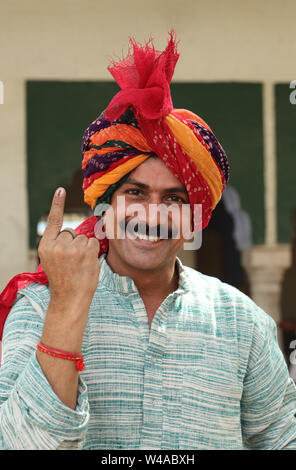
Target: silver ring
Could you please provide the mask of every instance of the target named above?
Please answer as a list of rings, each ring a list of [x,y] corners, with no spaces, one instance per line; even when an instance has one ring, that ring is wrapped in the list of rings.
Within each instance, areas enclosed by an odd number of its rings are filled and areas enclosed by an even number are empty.
[[[67,229],[65,229],[61,231],[60,232],[59,234],[63,232],[67,232],[71,234],[73,238],[74,239],[75,239],[75,235],[69,230]]]

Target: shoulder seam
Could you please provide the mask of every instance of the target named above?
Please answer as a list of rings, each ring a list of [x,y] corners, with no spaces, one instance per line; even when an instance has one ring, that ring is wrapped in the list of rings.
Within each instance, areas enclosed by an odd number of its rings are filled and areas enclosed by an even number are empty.
[[[36,291],[36,288],[32,287],[35,285],[35,287],[42,286],[44,286],[34,282],[29,284],[29,285],[22,289],[17,292],[17,298],[21,295],[26,297],[29,301],[36,312],[37,312],[43,319],[46,313],[46,304],[42,298],[40,297]]]

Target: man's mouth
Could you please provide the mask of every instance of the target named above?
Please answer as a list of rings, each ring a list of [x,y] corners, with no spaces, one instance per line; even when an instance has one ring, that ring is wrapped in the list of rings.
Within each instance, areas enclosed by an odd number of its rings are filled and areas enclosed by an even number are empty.
[[[140,243],[149,245],[154,244],[152,245],[171,239],[175,233],[175,231],[171,229],[164,230],[164,227],[159,226],[151,228],[141,222],[134,225],[132,229],[128,224],[125,224],[125,231],[126,237]]]
[[[146,244],[156,244],[165,240],[167,240],[159,237],[158,237],[146,235],[138,233],[136,238],[133,240],[137,240],[135,241]]]
[[[161,238],[156,236],[151,235],[141,234],[142,233],[137,233],[137,237],[135,238],[138,238],[142,240],[147,240],[154,241],[154,242],[159,240]]]

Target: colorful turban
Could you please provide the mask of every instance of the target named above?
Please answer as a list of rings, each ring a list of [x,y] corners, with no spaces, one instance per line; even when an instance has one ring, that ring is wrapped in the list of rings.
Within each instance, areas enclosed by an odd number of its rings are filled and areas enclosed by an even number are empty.
[[[100,215],[95,209],[103,202],[109,202],[111,194],[123,182],[127,175],[155,153],[186,188],[192,209],[197,204],[202,204],[202,228],[206,227],[213,211],[220,199],[229,177],[229,165],[225,152],[208,125],[198,116],[189,110],[173,108],[170,90],[170,84],[179,55],[176,51],[176,45],[172,31],[165,52],[157,51],[147,43],[144,47],[137,44],[134,40],[130,40],[133,51],[124,59],[111,65],[108,69],[121,89],[113,98],[107,108],[86,130],[83,137],[82,160],[84,201],[93,209],[95,215]]]
[[[186,187],[194,217],[194,232],[200,227],[199,212],[196,217],[195,205],[202,204],[202,228],[206,227],[210,219],[212,212],[220,199],[229,177],[229,166],[225,152],[208,125],[198,116],[189,110],[173,108],[170,90],[170,85],[179,55],[176,50],[176,43],[172,31],[165,51],[156,51],[150,40],[144,47],[130,39],[132,48],[126,58],[110,65],[109,70],[121,89],[113,98],[105,111],[91,123],[84,133],[82,149],[82,161],[84,201],[93,209],[94,215],[87,219],[75,229],[77,234],[84,234],[89,238],[95,236],[95,227],[101,215],[98,209],[103,202],[109,203],[112,193],[122,184],[129,174],[151,156],[156,154],[179,181]],[[5,320],[16,297],[17,291],[32,282],[48,285],[48,279],[40,264],[35,273],[22,273],[13,277],[0,295],[0,340]],[[108,250],[108,239],[104,238],[100,243],[99,256]]]

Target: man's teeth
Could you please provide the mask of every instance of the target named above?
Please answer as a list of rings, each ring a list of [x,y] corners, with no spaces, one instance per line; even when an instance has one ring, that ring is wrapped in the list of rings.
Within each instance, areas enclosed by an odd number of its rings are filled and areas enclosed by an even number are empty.
[[[159,239],[158,237],[152,236],[150,234],[150,236],[138,233],[137,234],[137,238],[144,240],[153,241],[151,242],[156,241],[160,240]]]

